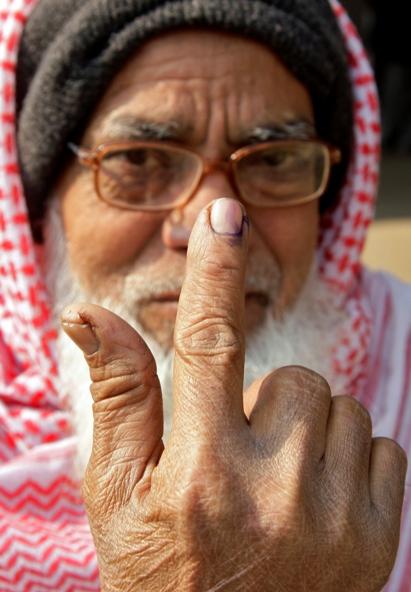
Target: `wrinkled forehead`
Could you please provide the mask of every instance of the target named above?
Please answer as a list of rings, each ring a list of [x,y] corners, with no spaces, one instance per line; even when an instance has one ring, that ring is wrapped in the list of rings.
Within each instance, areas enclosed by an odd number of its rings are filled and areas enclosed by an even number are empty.
[[[101,134],[107,139],[140,134],[199,142],[203,141],[210,131],[210,126],[224,128],[230,142],[234,144],[243,143],[253,130],[267,126],[299,126],[301,134],[308,135],[314,124],[312,100],[307,89],[290,71],[277,54],[267,46],[244,36],[215,30],[183,29],[162,34],[145,42],[119,70],[94,110],[85,137],[88,142],[100,139]]]

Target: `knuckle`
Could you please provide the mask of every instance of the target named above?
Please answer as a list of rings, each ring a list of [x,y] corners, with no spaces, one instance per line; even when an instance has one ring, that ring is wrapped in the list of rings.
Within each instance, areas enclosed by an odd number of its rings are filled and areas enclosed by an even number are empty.
[[[347,395],[340,395],[333,398],[333,406],[337,411],[347,422],[354,423],[363,427],[368,432],[372,433],[372,422],[370,414],[366,408],[358,401],[354,397]]]
[[[134,403],[138,403],[145,398],[148,392],[154,389],[158,386],[158,378],[155,363],[151,359],[146,366],[137,370],[134,364],[126,360],[120,360],[118,359],[109,364],[104,364],[93,369],[90,374],[92,382],[90,389],[95,401],[99,401],[126,394],[132,395]]]
[[[382,437],[378,437],[373,439],[373,446],[374,450],[380,451],[390,458],[391,461],[401,465],[405,471],[407,467],[408,463],[408,458],[406,453],[404,449],[394,440],[389,438]]]
[[[244,347],[242,334],[240,330],[226,319],[222,314],[211,318],[202,317],[193,321],[188,325],[182,326],[174,338],[174,345],[176,353],[183,359],[199,357],[211,357],[216,360],[220,357],[223,362],[229,362],[235,359],[242,354]]]
[[[120,400],[117,402],[115,398],[125,394],[134,394],[136,402],[142,399],[147,390],[146,385],[133,374],[124,375],[105,379],[97,382],[95,381],[91,384],[90,389],[94,402],[109,401],[105,410],[109,411],[124,406]]]
[[[300,400],[304,396],[310,404],[316,405],[320,402],[328,406],[331,399],[331,390],[327,381],[320,375],[314,371],[301,366],[287,366],[276,371],[271,375],[271,379],[277,387],[277,385],[283,388],[289,395],[293,395]]]
[[[328,382],[318,373],[312,370],[302,366],[288,366],[278,370],[276,374],[280,375],[284,379],[292,381],[298,386],[300,386],[305,389],[308,388],[318,390],[327,394],[331,392]]]
[[[130,359],[130,355],[126,352],[121,350],[117,352],[104,353],[98,352],[92,356],[92,360],[89,360],[92,375],[96,381],[118,376],[122,374],[129,374],[136,370],[136,366],[135,361]],[[140,371],[146,371],[152,362],[150,359],[144,366]]]

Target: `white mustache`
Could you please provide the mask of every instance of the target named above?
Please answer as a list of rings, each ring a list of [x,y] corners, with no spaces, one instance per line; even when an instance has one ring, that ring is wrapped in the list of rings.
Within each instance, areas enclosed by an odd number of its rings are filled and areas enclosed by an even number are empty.
[[[145,273],[139,273],[131,273],[125,278],[123,291],[128,294],[129,303],[133,299],[136,306],[143,302],[160,298],[165,294],[180,295],[184,281],[184,276],[180,275],[176,276],[165,274],[159,277],[153,276],[147,277]],[[261,265],[258,271],[247,273],[245,282],[244,293],[255,293],[263,295],[269,302],[274,300],[279,289],[281,278],[279,270],[274,262],[270,262],[270,265]]]

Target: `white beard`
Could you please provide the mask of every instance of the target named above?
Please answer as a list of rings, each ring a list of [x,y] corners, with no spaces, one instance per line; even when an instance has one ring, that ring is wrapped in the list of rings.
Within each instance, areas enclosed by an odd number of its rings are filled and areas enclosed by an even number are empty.
[[[246,388],[255,380],[277,368],[289,365],[301,365],[316,371],[327,379],[336,395],[339,387],[333,376],[331,355],[344,315],[335,307],[333,295],[318,278],[316,271],[312,270],[305,286],[292,309],[279,321],[274,319],[271,312],[267,312],[264,324],[247,339],[244,382]],[[73,302],[91,302],[103,306],[123,318],[142,336],[154,355],[163,394],[164,424],[164,436],[166,441],[171,429],[172,399],[173,350],[164,351],[150,334],[145,332],[130,312],[135,310],[135,284],[133,290],[125,289],[121,301],[114,301],[109,298],[96,298],[91,294],[84,292],[69,269],[66,246],[57,199],[54,199],[48,214],[45,232],[45,258],[46,280],[53,306],[56,322],[63,308]],[[59,328],[57,347],[61,390],[68,403],[73,427],[78,439],[77,468],[79,475],[83,475],[91,452],[93,424],[89,371],[81,351]],[[127,296],[133,293],[133,303]]]

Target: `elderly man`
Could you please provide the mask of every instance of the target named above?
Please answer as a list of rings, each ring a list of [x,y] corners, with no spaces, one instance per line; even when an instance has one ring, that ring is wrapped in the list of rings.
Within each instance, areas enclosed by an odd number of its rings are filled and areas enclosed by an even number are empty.
[[[378,592],[386,585],[397,553],[406,468],[405,452],[390,437],[410,448],[406,422],[410,412],[410,290],[393,279],[364,272],[358,261],[371,212],[377,176],[378,121],[373,82],[362,48],[338,3],[276,0],[75,1],[39,0],[35,7],[15,1],[4,11],[3,66],[2,229],[1,420],[0,525],[6,553],[0,560],[1,590],[98,590],[96,555],[103,590],[228,590],[342,592]],[[388,591],[408,591],[410,542],[406,527]],[[12,103],[17,50],[17,131],[19,168],[15,167],[14,120],[5,108]],[[73,471],[74,455],[96,550],[90,540]],[[54,362],[55,333],[48,303],[63,322],[57,338],[58,384]],[[68,436],[67,413],[78,442]],[[35,244],[29,234],[25,203]],[[403,525],[410,517],[407,502]]]

